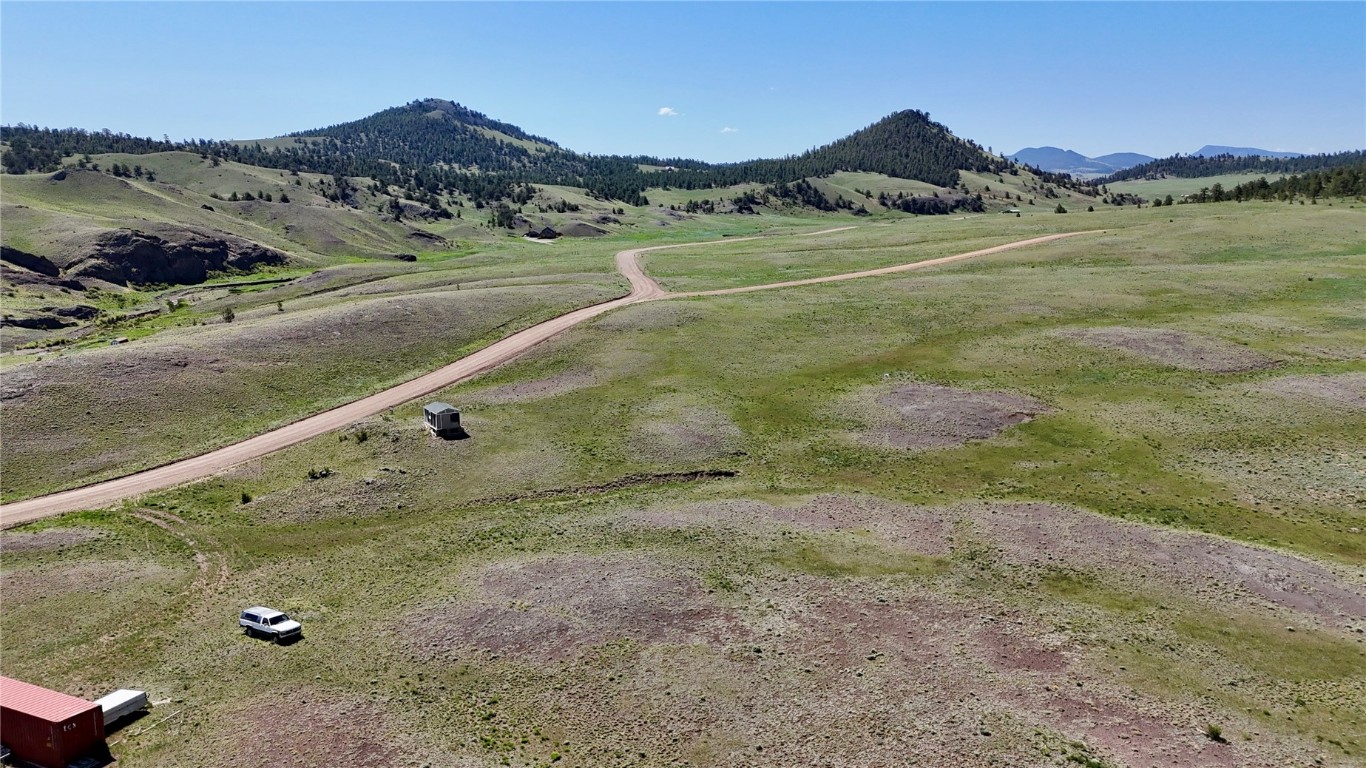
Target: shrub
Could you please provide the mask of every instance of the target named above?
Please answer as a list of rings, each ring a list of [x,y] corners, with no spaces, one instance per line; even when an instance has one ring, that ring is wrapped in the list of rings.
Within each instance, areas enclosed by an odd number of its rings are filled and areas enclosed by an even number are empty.
[[[1222,730],[1220,726],[1213,724],[1207,724],[1204,733],[1205,736],[1212,741],[1220,743],[1224,743],[1225,739],[1222,734]]]

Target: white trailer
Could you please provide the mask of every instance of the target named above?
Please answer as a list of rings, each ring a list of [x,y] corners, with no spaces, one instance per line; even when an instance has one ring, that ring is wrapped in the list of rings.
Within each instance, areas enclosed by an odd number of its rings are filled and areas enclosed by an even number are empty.
[[[146,692],[127,689],[120,689],[99,699],[95,703],[99,705],[103,711],[104,723],[106,727],[119,720],[143,709],[148,705],[148,697]]]

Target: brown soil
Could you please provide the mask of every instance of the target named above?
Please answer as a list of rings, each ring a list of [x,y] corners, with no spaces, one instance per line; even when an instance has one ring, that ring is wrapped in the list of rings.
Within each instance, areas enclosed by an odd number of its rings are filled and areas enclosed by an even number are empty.
[[[1350,372],[1341,374],[1284,376],[1259,383],[1256,389],[1291,398],[1315,400],[1359,410],[1366,410],[1366,372]]]
[[[1072,660],[1078,649],[1050,634],[1028,617],[982,604],[898,589],[882,594],[878,583],[801,576],[784,580],[745,580],[739,588],[747,607],[719,610],[701,595],[680,593],[674,576],[660,582],[632,572],[622,584],[595,595],[570,594],[566,612],[584,617],[583,600],[599,604],[591,613],[619,632],[618,612],[637,611],[636,635],[670,640],[703,637],[705,642],[682,649],[649,643],[558,668],[564,682],[532,693],[534,711],[555,713],[557,723],[587,751],[599,747],[649,750],[649,762],[739,766],[1006,765],[1065,764],[1063,757],[1041,758],[1041,746],[1084,740],[1095,755],[1119,760],[1114,764],[1172,767],[1281,765],[1286,758],[1271,740],[1261,740],[1253,756],[1245,745],[1209,743],[1191,724],[1210,714],[1195,704],[1173,710],[1132,691],[1117,689]],[[661,632],[653,593],[662,588],[672,600],[689,597],[690,612],[674,609]],[[517,589],[496,595],[514,606],[527,594],[540,605],[542,595],[520,578]],[[523,623],[511,636],[523,640],[555,635],[558,625],[531,627]],[[540,591],[557,587],[556,574],[544,573]]]
[[[98,529],[79,527],[70,528],[52,528],[33,533],[8,532],[0,532],[0,552],[18,552],[59,550],[102,538],[106,534]]]
[[[1279,361],[1232,343],[1177,330],[1115,326],[1103,328],[1069,331],[1059,335],[1094,346],[1144,358],[1167,366],[1211,373],[1234,373],[1268,369],[1277,366]]]
[[[717,460],[737,451],[741,443],[742,434],[736,425],[720,412],[709,408],[695,407],[678,408],[663,403],[647,408],[647,413],[654,411],[661,417],[640,424],[626,442],[637,458],[652,462],[667,464],[684,464]]]
[[[423,656],[438,657],[473,651],[525,661],[550,662],[575,658],[588,649],[615,640],[628,639],[641,644],[667,643],[684,645],[711,641],[734,633],[734,620],[709,600],[704,589],[691,577],[663,564],[625,556],[600,557],[566,555],[490,567],[472,579],[472,597],[420,612],[410,619],[405,633]]]
[[[876,444],[909,449],[929,449],[961,445],[969,441],[994,437],[1010,426],[1029,421],[1034,417],[1050,410],[1044,403],[1026,396],[1002,392],[971,391],[930,384],[913,383],[898,386],[889,393],[877,397],[876,402],[882,409],[879,425],[863,433],[863,440]]]
[[[1159,589],[1225,606],[1233,602],[1261,601],[1309,618],[1340,626],[1355,626],[1366,613],[1366,581],[1338,573],[1324,565],[1272,549],[1261,548],[1205,534],[1183,532],[1128,522],[1073,508],[1049,504],[972,504],[951,508],[920,508],[872,498],[826,495],[792,508],[745,500],[708,502],[678,507],[659,507],[625,513],[624,520],[653,527],[709,526],[754,531],[777,524],[818,531],[867,531],[895,549],[934,556],[950,553],[956,528],[964,524],[993,541],[1010,567],[1025,570],[1050,566],[1105,573],[1131,583],[1141,594]]]
[[[964,508],[970,520],[1002,548],[1006,560],[1018,568],[1047,563],[1102,572],[1150,588],[1155,585],[1221,605],[1256,599],[1343,627],[1366,616],[1366,584],[1333,572],[1326,566],[1282,552],[1242,544],[1208,535],[1163,529],[1117,520],[1081,510],[1048,504],[1001,504]]]
[[[230,742],[217,752],[225,765],[255,768],[264,765],[312,768],[319,766],[413,766],[387,723],[382,708],[359,699],[326,694],[313,690],[274,692],[254,699],[244,708],[228,715]],[[250,734],[249,746],[242,741],[243,734]]]

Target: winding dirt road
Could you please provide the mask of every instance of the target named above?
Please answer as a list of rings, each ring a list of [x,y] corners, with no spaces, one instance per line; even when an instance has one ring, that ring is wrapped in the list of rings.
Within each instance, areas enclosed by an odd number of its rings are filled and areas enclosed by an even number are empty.
[[[214,451],[108,481],[0,506],[0,529],[71,511],[101,508],[129,498],[208,477],[249,461],[351,424],[488,371],[576,325],[623,306],[662,299],[731,294],[861,278],[925,268],[1099,231],[1095,230],[1043,236],[976,251],[885,268],[825,277],[713,291],[670,294],[644,272],[638,257],[646,252],[711,244],[756,240],[764,237],[729,238],[708,243],[687,243],[623,250],[616,255],[616,267],[629,282],[632,290],[621,298],[575,310],[509,336],[462,359],[397,386]],[[804,234],[812,237],[855,228],[842,227]]]

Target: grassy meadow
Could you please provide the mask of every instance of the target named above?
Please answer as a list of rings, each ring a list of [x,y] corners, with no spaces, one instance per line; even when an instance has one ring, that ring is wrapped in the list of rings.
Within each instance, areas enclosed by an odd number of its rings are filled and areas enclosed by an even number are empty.
[[[232,295],[207,286],[199,312],[240,301],[236,323],[164,329],[135,344],[71,356],[85,374],[42,379],[120,392],[124,423],[44,425],[60,397],[35,387],[32,412],[4,408],[7,499],[191,452],[433,366],[537,318],[621,292],[611,254],[632,245],[717,239],[717,245],[649,253],[645,269],[673,291],[752,285],[910,262],[1059,231],[1105,231],[913,273],[741,295],[674,299],[629,306],[576,328],[492,373],[432,396],[461,407],[469,439],[442,442],[424,432],[418,402],[202,481],[104,510],[71,514],[3,533],[4,673],[92,698],[120,686],[146,689],[163,705],[111,739],[121,766],[257,764],[234,748],[247,733],[287,764],[534,766],[892,765],[1211,766],[1359,765],[1366,751],[1366,469],[1359,452],[1366,426],[1366,222],[1360,202],[1331,205],[1228,204],[1005,215],[873,219],[852,230],[812,238],[784,235],[847,223],[848,218],[706,217],[585,241],[547,245],[499,240],[401,265],[341,264],[299,280]],[[252,604],[274,605],[302,619],[306,639],[281,648],[240,636],[235,613]],[[158,403],[104,371],[138,371],[192,348],[222,376],[165,377]],[[183,424],[215,403],[231,403],[237,420]],[[763,241],[723,242],[778,223],[800,224]],[[318,339],[353,322],[343,344]]]
[[[1195,178],[1172,177],[1161,179],[1121,181],[1109,184],[1105,187],[1114,192],[1134,194],[1148,200],[1162,198],[1169,195],[1178,200],[1183,195],[1199,193],[1200,189],[1211,188],[1216,184],[1222,184],[1227,191],[1238,185],[1254,181],[1265,176],[1269,182],[1280,178],[1280,174],[1244,173]]]

